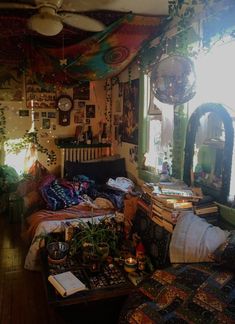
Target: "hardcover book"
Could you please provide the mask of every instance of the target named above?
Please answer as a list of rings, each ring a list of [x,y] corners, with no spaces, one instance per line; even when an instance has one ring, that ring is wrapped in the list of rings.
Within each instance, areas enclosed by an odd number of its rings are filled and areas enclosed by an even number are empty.
[[[73,294],[82,290],[86,290],[87,288],[84,283],[81,282],[71,271],[67,271],[59,274],[53,275],[48,276],[48,280],[60,294],[63,297],[69,296]]]

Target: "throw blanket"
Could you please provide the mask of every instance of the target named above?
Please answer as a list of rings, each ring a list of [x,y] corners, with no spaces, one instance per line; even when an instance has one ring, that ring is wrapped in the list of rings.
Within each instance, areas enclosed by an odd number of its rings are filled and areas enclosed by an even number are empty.
[[[202,219],[191,212],[181,212],[181,214],[178,218],[177,223],[174,229],[171,239],[169,253],[170,251],[170,260],[172,263],[185,262],[206,262],[211,261],[210,254],[216,250],[219,246],[225,242],[229,234],[229,232],[221,229],[218,227],[208,223],[206,220]]]
[[[93,217],[109,215],[113,210],[107,209],[94,209],[89,206],[85,206],[80,204],[81,205],[75,205],[65,209],[55,211],[43,209],[39,211],[34,213],[27,218],[28,227],[22,235],[25,240],[31,242],[35,234],[36,230],[40,223],[47,221],[60,220],[62,221],[66,219],[81,218],[89,218]]]

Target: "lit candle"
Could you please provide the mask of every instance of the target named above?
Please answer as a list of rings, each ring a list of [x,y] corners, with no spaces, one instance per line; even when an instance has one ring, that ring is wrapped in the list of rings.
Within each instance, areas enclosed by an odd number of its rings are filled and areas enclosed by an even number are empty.
[[[125,260],[124,268],[126,272],[132,272],[136,270],[137,266],[137,261],[134,257],[130,257],[126,259]]]

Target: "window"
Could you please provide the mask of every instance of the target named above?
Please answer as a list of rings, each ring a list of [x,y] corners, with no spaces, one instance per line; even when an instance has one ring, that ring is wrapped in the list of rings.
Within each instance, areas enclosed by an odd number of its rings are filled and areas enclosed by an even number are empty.
[[[139,170],[139,174],[142,179],[146,181],[153,181],[159,177],[162,172],[170,172],[172,161],[173,124],[174,114],[173,106],[159,102],[151,93],[150,88],[150,79],[148,75],[142,75],[140,81],[142,93],[141,92],[140,99],[141,105],[144,109],[140,109],[140,117],[139,115],[140,122],[139,147],[140,151],[139,156],[140,165]]]
[[[12,152],[8,152],[7,148],[13,144],[15,144],[20,143],[21,139],[16,139],[12,140],[7,140],[4,145],[5,157],[5,164],[10,166],[14,168],[19,175],[23,174],[24,172],[24,163],[27,149],[23,149],[19,151],[19,153]]]

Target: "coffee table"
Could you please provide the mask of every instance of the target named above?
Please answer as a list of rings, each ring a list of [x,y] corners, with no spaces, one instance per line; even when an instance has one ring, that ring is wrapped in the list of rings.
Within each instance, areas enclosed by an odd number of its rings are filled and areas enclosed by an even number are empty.
[[[48,302],[50,305],[57,306],[75,305],[76,304],[85,303],[94,301],[112,299],[117,297],[130,295],[129,294],[137,287],[132,284],[123,268],[114,263],[114,267],[110,268],[107,264],[103,266],[99,272],[93,273],[76,259],[68,257],[66,263],[60,266],[48,264],[46,249],[41,250],[42,271],[43,279]],[[63,272],[65,271],[71,271],[83,282],[88,286],[88,290],[81,291],[66,297],[62,297],[58,294],[53,286],[49,283],[48,278],[49,274]]]

